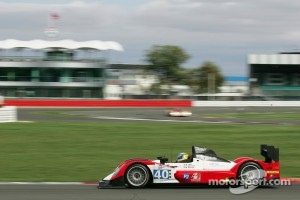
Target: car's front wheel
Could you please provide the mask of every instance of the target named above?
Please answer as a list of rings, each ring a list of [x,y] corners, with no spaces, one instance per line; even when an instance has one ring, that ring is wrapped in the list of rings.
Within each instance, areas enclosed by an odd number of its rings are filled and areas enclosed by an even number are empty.
[[[132,164],[127,170],[125,175],[126,181],[129,187],[136,188],[140,188],[144,187],[148,184],[150,177],[150,173],[147,167],[141,164]]]

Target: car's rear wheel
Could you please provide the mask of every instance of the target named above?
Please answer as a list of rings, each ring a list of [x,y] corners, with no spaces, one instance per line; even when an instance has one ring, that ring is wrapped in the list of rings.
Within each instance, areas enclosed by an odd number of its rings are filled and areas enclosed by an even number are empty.
[[[145,187],[148,183],[150,178],[150,174],[149,169],[145,166],[141,164],[133,164],[127,169],[125,177],[126,177],[126,181],[129,187],[136,188],[140,188]]]
[[[240,166],[238,173],[237,180],[241,181],[241,183],[246,184],[258,184],[260,179],[261,180],[264,176],[263,171],[261,167],[261,166],[254,162],[247,162]]]

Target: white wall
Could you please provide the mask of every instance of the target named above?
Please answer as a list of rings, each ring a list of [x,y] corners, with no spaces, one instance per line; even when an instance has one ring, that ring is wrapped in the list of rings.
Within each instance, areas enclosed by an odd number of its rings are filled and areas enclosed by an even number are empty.
[[[104,98],[104,99],[108,99],[115,100],[121,99],[122,91],[122,90],[121,86],[117,85],[106,85],[103,90]]]
[[[246,106],[246,107],[250,106],[254,107],[265,106],[263,107],[268,106],[287,107],[300,107],[300,101],[193,101],[192,106],[195,107],[242,107]]]
[[[0,107],[0,123],[3,122],[16,122],[17,120],[17,108],[14,106],[2,106],[4,107]]]
[[[0,107],[4,105],[4,97],[0,95]]]

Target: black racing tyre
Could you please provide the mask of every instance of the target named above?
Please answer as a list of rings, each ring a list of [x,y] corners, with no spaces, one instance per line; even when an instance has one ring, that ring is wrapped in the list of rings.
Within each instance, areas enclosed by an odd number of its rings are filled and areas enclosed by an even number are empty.
[[[261,166],[254,162],[247,162],[243,164],[242,164],[239,169],[237,175],[237,180],[241,182],[239,183],[255,183],[253,184],[259,183],[258,181],[262,179],[264,176]]]
[[[149,183],[150,179],[150,173],[149,169],[145,166],[141,164],[134,164],[130,166],[129,166],[127,170],[126,169],[125,178],[126,182],[130,188],[142,188],[146,186]]]

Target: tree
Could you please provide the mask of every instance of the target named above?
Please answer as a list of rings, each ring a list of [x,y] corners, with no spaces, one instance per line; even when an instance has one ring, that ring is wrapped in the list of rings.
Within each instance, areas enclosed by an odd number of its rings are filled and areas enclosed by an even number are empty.
[[[150,63],[149,69],[155,71],[159,78],[161,84],[164,84],[172,82],[177,82],[182,80],[183,78],[184,70],[180,65],[186,61],[189,57],[189,55],[185,53],[183,49],[177,46],[168,45],[164,46],[154,45],[151,49],[147,51],[146,56],[146,61]]]
[[[199,67],[190,71],[190,77],[192,77],[188,80],[187,84],[191,86],[196,93],[214,93],[219,92],[219,87],[223,84],[224,80],[224,76],[221,73],[219,67],[212,62],[206,61],[208,62],[205,62]]]

